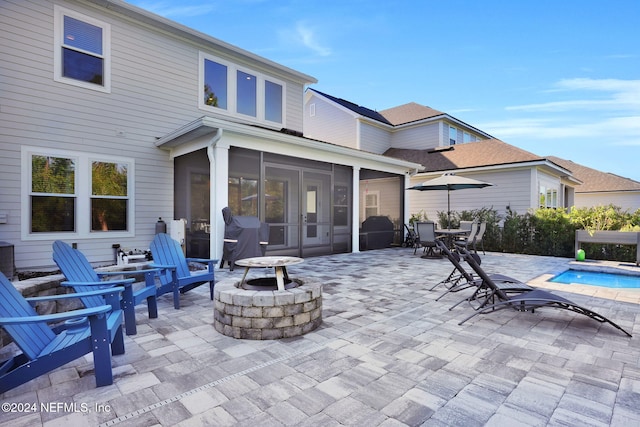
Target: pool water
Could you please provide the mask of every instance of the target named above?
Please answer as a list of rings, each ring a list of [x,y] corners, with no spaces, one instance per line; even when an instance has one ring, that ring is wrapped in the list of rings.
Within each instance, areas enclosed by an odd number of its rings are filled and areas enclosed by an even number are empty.
[[[570,284],[580,284],[613,288],[640,288],[640,276],[599,272],[572,270],[568,270],[550,279],[551,282]]]

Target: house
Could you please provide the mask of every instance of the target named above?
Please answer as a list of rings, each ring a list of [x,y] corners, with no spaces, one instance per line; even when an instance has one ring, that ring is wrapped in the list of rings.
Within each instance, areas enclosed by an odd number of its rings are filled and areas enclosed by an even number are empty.
[[[575,177],[584,183],[575,189],[575,201],[574,205],[577,207],[585,207],[606,206],[612,204],[633,213],[640,208],[640,182],[613,174],[604,172],[578,164],[572,161],[552,156],[547,156],[549,160],[571,171],[574,177]]]
[[[385,153],[390,156],[418,162],[426,166],[423,170],[412,177],[412,183],[416,184],[436,177],[444,173],[454,173],[494,184],[480,190],[459,190],[451,195],[451,211],[471,210],[485,207],[493,209],[504,218],[508,211],[523,213],[540,207],[559,208],[568,208],[574,204],[575,188],[581,184],[569,170],[554,162],[496,139],[489,139],[475,142],[428,150],[410,150],[391,148]],[[447,205],[447,192],[430,192],[411,197],[411,212],[424,211],[431,218],[437,218],[437,211],[444,211],[443,207]]]
[[[416,103],[411,103],[380,111],[375,111],[311,88],[306,91],[304,132],[308,136],[351,147],[421,164],[424,168],[410,178],[411,186],[450,172],[492,183],[494,186],[478,190],[462,190],[451,196],[451,211],[471,210],[485,207],[495,209],[499,215],[505,215],[508,210],[522,213],[538,207],[570,207],[574,202],[574,187],[580,183],[567,168],[550,160],[518,148],[496,139],[490,135],[447,114]],[[447,192],[411,192],[409,199],[410,213],[425,212],[430,219],[437,219],[437,213],[447,210]],[[366,212],[361,212],[361,218],[366,216]]]
[[[317,79],[119,0],[16,0],[1,2],[0,131],[2,197],[0,201],[0,239],[13,247],[16,268],[25,269],[52,266],[51,243],[57,238],[77,245],[93,263],[114,262],[114,248],[147,248],[152,239],[158,218],[186,220],[169,224],[172,232],[184,225],[186,255],[221,257],[224,227],[221,210],[229,205],[235,215],[253,215],[270,224],[270,242],[267,253],[304,256],[358,250],[361,206],[359,194],[367,194],[364,207],[372,212],[386,203],[400,225],[408,215],[408,202],[401,191],[421,165],[372,151],[303,135],[304,89]],[[397,193],[394,199],[373,201],[367,184],[380,181]]]

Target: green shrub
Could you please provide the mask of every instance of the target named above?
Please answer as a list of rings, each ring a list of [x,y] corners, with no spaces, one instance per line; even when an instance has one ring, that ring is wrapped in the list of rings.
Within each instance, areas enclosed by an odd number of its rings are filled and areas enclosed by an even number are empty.
[[[631,214],[614,205],[585,208],[572,208],[568,214],[562,209],[539,208],[520,215],[509,208],[503,221],[493,208],[483,208],[469,211],[451,212],[451,228],[458,228],[461,221],[487,222],[487,230],[483,238],[485,249],[492,251],[564,257],[574,257],[575,243],[575,232],[578,228],[593,231],[607,230],[640,231],[640,208]],[[615,260],[626,262],[635,261],[636,247],[627,245],[583,244],[587,258]],[[447,228],[447,212],[437,212],[440,227]]]

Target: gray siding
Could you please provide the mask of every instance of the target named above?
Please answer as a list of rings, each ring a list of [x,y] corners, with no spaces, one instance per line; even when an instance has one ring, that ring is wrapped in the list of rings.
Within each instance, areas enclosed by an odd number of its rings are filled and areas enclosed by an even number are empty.
[[[21,221],[29,221],[28,206],[20,210],[21,180],[21,145],[133,158],[135,162],[135,183],[133,205],[135,212],[134,237],[113,239],[106,234],[84,239],[65,239],[76,243],[92,262],[108,262],[114,259],[112,245],[117,243],[124,247],[147,248],[153,235],[155,222],[160,215],[167,220],[173,217],[173,162],[166,151],[157,149],[154,144],[156,139],[204,115],[214,115],[197,108],[200,94],[198,82],[199,50],[222,56],[214,47],[189,41],[121,17],[103,9],[74,2],[58,1],[58,5],[94,18],[111,25],[111,93],[99,92],[54,81],[54,3],[46,0],[10,0],[0,3],[0,91],[2,95],[0,106],[0,177],[2,184],[0,211],[8,213],[8,224],[0,224],[0,239],[15,244],[16,267],[51,266],[51,240],[21,240]],[[302,130],[302,83],[287,80],[285,90],[287,106],[285,124],[288,128]],[[265,72],[265,67],[257,64],[242,64],[260,72]]]
[[[357,148],[357,121],[352,114],[347,112],[325,100],[313,95],[306,101],[305,106],[304,133],[306,137],[328,142],[352,148]],[[315,107],[315,115],[311,115],[311,110]]]
[[[605,206],[612,204],[621,207],[623,211],[627,210],[631,213],[636,212],[640,207],[640,192],[634,191],[630,191],[628,192],[613,192],[591,193],[575,193],[575,206],[578,208],[586,207]]]
[[[438,122],[434,122],[429,124],[397,130],[392,134],[391,145],[393,148],[406,149],[426,149],[435,148],[440,146],[440,126]]]
[[[494,186],[481,189],[469,189],[453,191],[450,193],[451,211],[458,211],[485,208],[493,208],[504,218],[506,211],[506,206],[510,206],[511,210],[521,214],[526,213],[530,207],[531,169],[512,169],[500,171],[471,174],[458,174],[467,177],[492,183]],[[437,221],[438,217],[437,212],[447,212],[447,191],[422,191],[408,190],[409,194],[409,214],[415,214],[421,211],[427,214],[429,219]],[[411,186],[435,178],[435,176],[427,177],[417,175],[411,179]]]
[[[362,121],[360,123],[360,148],[361,150],[379,154],[382,154],[391,147],[391,136],[389,131],[372,125]]]

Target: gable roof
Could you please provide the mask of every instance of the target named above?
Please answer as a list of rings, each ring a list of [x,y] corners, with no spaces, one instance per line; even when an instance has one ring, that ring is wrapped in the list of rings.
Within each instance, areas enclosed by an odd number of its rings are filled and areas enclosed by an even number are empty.
[[[417,150],[392,148],[386,151],[385,155],[422,164],[424,168],[423,172],[431,172],[480,167],[514,164],[532,162],[545,162],[547,159],[516,147],[497,139],[490,139],[475,142],[471,142],[442,148],[426,150]]]
[[[548,156],[548,159],[572,172],[573,176],[582,181],[584,183],[575,189],[575,193],[605,192],[618,191],[640,191],[640,182],[610,173],[604,172],[581,165],[572,161],[553,156]]]
[[[421,120],[445,115],[443,112],[412,102],[403,105],[380,111],[380,114],[390,123],[395,126]]]
[[[384,110],[379,112],[359,105],[344,99],[333,96],[312,88],[307,89],[312,91],[354,112],[359,115],[375,120],[388,125],[395,126],[438,116],[443,116],[446,114],[434,109],[413,102]]]
[[[492,139],[492,136],[483,131],[463,122],[456,118],[448,114],[414,102],[412,102],[380,111],[379,112],[359,105],[341,98],[335,97],[312,88],[307,88],[307,91],[311,91],[353,112],[358,115],[371,119],[392,127],[407,125],[425,120],[436,120],[445,119],[451,122],[462,126],[474,131],[488,139]]]

